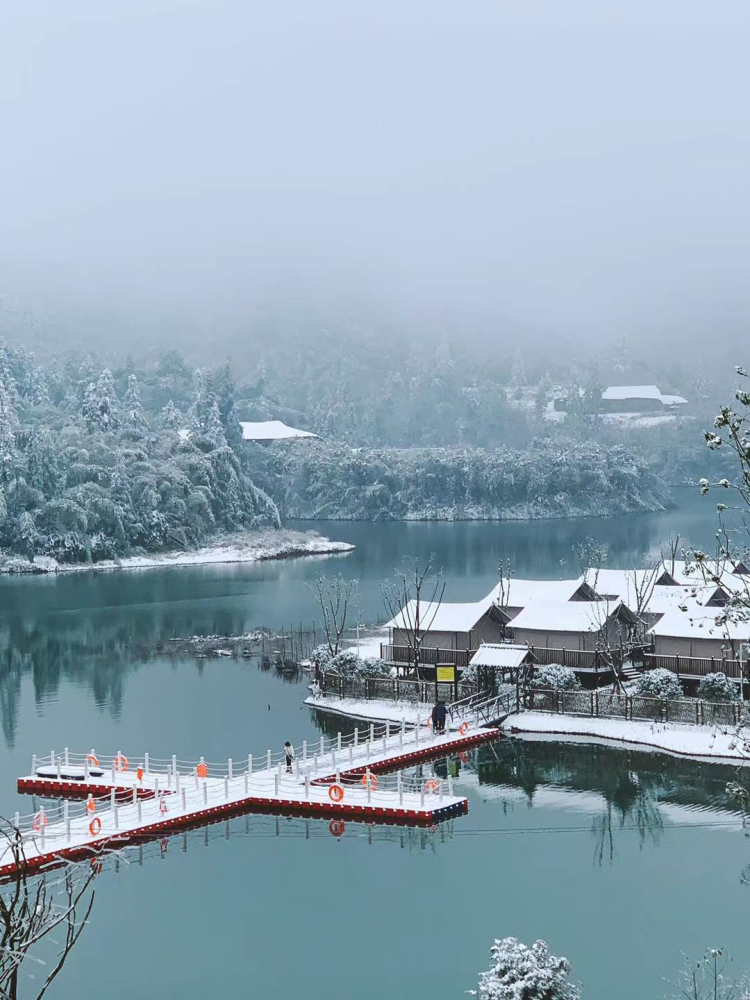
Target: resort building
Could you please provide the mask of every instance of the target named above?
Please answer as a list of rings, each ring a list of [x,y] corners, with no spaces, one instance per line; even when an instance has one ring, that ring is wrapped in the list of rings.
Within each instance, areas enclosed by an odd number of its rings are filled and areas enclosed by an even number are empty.
[[[265,445],[282,440],[303,439],[318,439],[318,435],[311,432],[291,427],[279,420],[255,422],[241,421],[242,433],[243,440]]]

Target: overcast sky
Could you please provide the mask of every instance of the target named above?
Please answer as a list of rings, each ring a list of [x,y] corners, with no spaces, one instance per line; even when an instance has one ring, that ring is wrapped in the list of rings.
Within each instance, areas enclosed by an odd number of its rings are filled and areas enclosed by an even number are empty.
[[[304,288],[317,297],[373,297],[419,309],[423,304],[489,309],[550,330],[618,337],[624,330],[678,337],[683,328],[738,336],[750,311],[750,122],[749,0],[383,0],[378,3],[324,0],[124,0],[16,0],[0,4],[0,198],[0,295],[59,297],[99,309],[125,301],[238,316],[271,290]]]

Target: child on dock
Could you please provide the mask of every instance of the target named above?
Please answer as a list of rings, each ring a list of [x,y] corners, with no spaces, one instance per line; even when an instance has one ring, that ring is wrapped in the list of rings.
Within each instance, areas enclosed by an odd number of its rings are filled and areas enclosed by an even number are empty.
[[[286,762],[286,772],[292,774],[292,766],[294,759],[294,749],[292,745],[289,741],[286,741],[284,745],[284,750]]]

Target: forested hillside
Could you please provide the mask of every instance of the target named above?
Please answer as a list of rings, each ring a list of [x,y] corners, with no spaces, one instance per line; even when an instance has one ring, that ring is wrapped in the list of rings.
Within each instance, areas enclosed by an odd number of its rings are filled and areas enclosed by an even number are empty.
[[[670,502],[662,481],[628,450],[558,437],[534,440],[524,451],[502,447],[489,451],[478,449],[355,449],[323,442],[278,448],[266,460],[265,479],[288,517],[331,519],[458,519],[527,518],[599,515],[660,509]]]
[[[231,370],[227,364],[215,374],[201,369],[193,375],[175,354],[166,355],[147,379],[139,378],[132,365],[113,374],[108,368],[95,368],[90,359],[41,368],[23,348],[15,350],[0,344],[0,548],[29,556],[48,555],[66,563],[196,546],[217,532],[279,524],[278,510],[270,497],[252,483],[235,413]],[[189,427],[190,437],[178,432]]]

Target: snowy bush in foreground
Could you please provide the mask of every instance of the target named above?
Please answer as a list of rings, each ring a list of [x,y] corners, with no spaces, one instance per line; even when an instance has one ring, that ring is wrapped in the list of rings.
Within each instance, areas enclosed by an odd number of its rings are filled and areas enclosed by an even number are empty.
[[[649,697],[656,697],[666,699],[683,698],[683,693],[681,685],[675,674],[668,670],[662,668],[658,668],[639,675],[635,683],[635,690],[638,695]]]
[[[739,696],[738,685],[733,682],[722,672],[709,673],[701,680],[699,688],[699,697],[707,701],[716,702],[727,702],[737,700]]]
[[[363,676],[390,676],[393,665],[377,657],[367,657],[359,661],[358,672]]]
[[[570,965],[566,959],[553,956],[545,942],[538,939],[531,948],[512,937],[497,939],[491,949],[492,963],[489,969],[481,974],[478,990],[470,992],[482,1000],[579,1000],[581,995],[578,987],[569,982]]]
[[[581,688],[580,682],[572,669],[558,664],[552,664],[536,667],[530,685],[535,688],[550,688],[558,690],[576,690]]]
[[[351,676],[359,673],[359,668],[362,662],[358,656],[355,649],[346,649],[333,656],[327,663],[325,668],[345,676]]]
[[[310,654],[310,661],[320,669],[325,669],[329,664],[332,658],[328,645],[324,643],[314,647]]]

